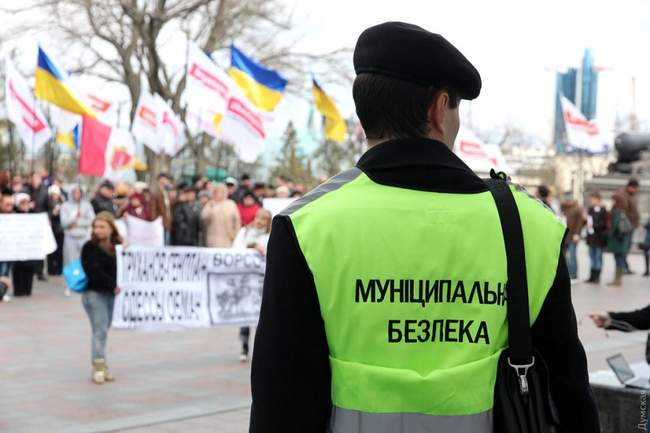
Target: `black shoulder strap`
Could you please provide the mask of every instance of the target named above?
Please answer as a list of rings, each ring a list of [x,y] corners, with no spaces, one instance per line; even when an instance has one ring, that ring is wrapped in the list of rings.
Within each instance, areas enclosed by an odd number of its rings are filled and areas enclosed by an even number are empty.
[[[485,181],[495,200],[499,215],[504,239],[507,261],[507,310],[509,341],[509,354],[513,363],[524,364],[529,363],[532,358],[532,341],[531,337],[527,279],[524,244],[519,212],[511,191],[503,173],[496,174],[493,170],[491,174],[492,178]]]

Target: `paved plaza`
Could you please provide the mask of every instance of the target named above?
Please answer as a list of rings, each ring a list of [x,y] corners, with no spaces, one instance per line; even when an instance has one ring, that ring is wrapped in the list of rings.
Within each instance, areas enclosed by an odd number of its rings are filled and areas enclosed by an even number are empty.
[[[158,333],[112,330],[109,336],[109,364],[118,381],[100,386],[90,383],[90,329],[78,295],[64,297],[61,278],[51,278],[47,283],[36,283],[33,297],[14,299],[8,304],[0,304],[0,432],[15,433],[193,432],[243,433],[247,431],[250,404],[249,365],[238,361],[239,344],[236,327]],[[624,287],[618,288],[577,283],[572,289],[576,313],[580,321],[579,330],[588,356],[590,370],[606,369],[605,357],[621,351],[630,361],[640,361],[644,356],[646,333],[627,334],[597,330],[586,316],[593,309],[624,310],[643,306],[650,302],[650,280],[639,275],[643,265],[641,256],[633,255],[630,264],[638,273],[625,278]],[[588,275],[588,260],[583,246],[580,250],[580,273],[584,280]],[[607,254],[604,280],[611,279],[613,258]]]

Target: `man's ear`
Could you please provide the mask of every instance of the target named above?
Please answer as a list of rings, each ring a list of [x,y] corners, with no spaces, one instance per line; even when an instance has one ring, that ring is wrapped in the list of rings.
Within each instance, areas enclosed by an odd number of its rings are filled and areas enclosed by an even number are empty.
[[[449,95],[446,91],[441,91],[435,96],[427,114],[432,129],[436,134],[444,135],[444,124],[446,113],[446,109],[449,103]]]

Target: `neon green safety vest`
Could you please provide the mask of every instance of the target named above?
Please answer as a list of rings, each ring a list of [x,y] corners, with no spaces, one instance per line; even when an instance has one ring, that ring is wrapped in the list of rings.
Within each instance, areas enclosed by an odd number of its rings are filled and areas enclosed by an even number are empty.
[[[290,217],[300,246],[314,279],[330,352],[332,413],[331,430],[336,433],[412,433],[425,432],[475,433],[492,431],[493,392],[498,358],[507,343],[506,296],[504,289],[507,272],[505,248],[496,205],[489,191],[472,194],[453,194],[412,190],[378,184],[356,167],[336,176],[287,208],[282,214]],[[525,190],[512,187],[522,221],[529,291],[530,321],[534,323],[555,277],[565,227],[538,201],[531,199]]]

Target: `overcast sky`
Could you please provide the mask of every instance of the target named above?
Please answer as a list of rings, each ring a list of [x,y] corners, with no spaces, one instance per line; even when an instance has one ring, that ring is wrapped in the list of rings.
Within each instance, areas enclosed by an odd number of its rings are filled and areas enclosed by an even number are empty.
[[[506,126],[516,126],[546,142],[550,141],[554,111],[555,70],[579,65],[585,48],[591,48],[597,65],[609,69],[600,74],[597,116],[603,130],[611,129],[617,112],[623,117],[631,111],[632,77],[636,77],[637,113],[641,121],[650,121],[650,68],[647,43],[650,39],[650,2],[637,0],[601,1],[572,0],[568,1],[551,0],[539,1],[495,0],[486,1],[460,0],[446,1],[384,0],[364,1],[342,0],[284,0],[294,16],[294,35],[303,35],[299,50],[320,53],[343,47],[353,48],[359,35],[365,28],[386,21],[397,20],[410,22],[442,35],[462,51],[482,75],[483,89],[478,99],[472,103],[472,125],[475,129],[486,130]],[[275,124],[268,127],[272,149],[290,119],[300,128],[304,128],[310,110],[309,95],[302,99],[288,97],[278,106]],[[343,114],[348,117],[354,113],[350,86],[329,86],[324,89],[333,96]],[[26,35],[15,42],[23,47],[23,59],[16,59],[24,71],[32,64],[35,53],[34,35]],[[468,102],[461,104],[461,114],[467,120]],[[351,55],[341,67],[352,67]],[[306,142],[307,151],[314,144]],[[63,64],[72,64],[64,57]]]
[[[459,0],[449,1],[382,0],[368,1],[333,0],[323,1],[306,1],[286,0],[295,10],[296,31],[304,33],[303,48],[321,52],[343,46],[353,47],[359,34],[367,27],[386,21],[405,21],[419,25],[433,32],[441,34],[462,51],[482,75],[483,89],[478,99],[472,103],[472,124],[481,130],[508,124],[518,126],[545,140],[550,140],[554,110],[555,70],[579,65],[585,48],[591,48],[597,65],[612,69],[600,74],[597,116],[604,130],[612,128],[617,110],[623,116],[631,110],[632,76],[636,76],[637,112],[642,121],[650,118],[650,61],[648,45],[650,38],[650,2],[629,0],[610,1],[560,0],[530,1],[502,0],[480,1]],[[345,114],[354,113],[350,88],[330,89]],[[462,113],[467,114],[467,102]]]

